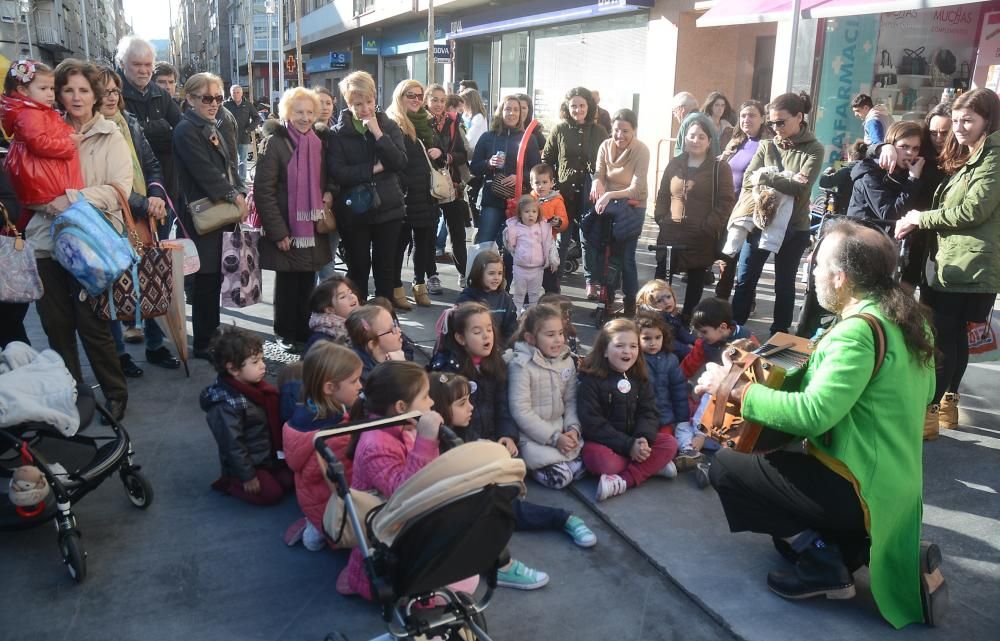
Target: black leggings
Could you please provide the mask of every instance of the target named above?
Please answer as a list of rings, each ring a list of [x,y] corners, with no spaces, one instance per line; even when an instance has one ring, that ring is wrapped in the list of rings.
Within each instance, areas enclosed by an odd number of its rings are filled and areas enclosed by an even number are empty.
[[[687,279],[681,315],[686,320],[690,320],[693,310],[701,300],[704,292],[704,285],[709,268],[696,268],[686,270]],[[662,260],[658,258],[654,278],[668,280],[665,255]],[[676,264],[677,259],[676,254],[671,252],[671,267],[668,279],[672,282],[673,275],[677,273]]]
[[[939,291],[926,288],[929,292],[928,303],[933,310],[933,317],[936,333],[937,347],[940,353],[936,371],[936,388],[933,402],[938,404],[945,393],[957,392],[968,365],[969,353],[967,323],[972,322],[983,322],[988,319],[996,298],[996,293],[956,293]]]
[[[469,213],[468,204],[463,200],[458,199],[440,206],[451,240],[454,263],[458,273],[462,276],[466,275],[467,252],[466,243],[466,223]]]
[[[395,287],[402,287],[401,273],[405,258],[406,252],[412,236],[413,248],[412,255],[414,278],[414,284],[423,284],[426,277],[438,275],[435,258],[436,232],[436,226],[420,227],[413,227],[404,223],[398,239],[395,267]]]
[[[369,272],[374,276],[375,296],[382,296],[391,300],[393,283],[399,280],[401,266],[396,268],[395,256],[402,223],[400,220],[371,224],[348,222],[350,215],[336,217],[346,251],[348,275],[357,288],[359,300],[363,302],[368,299],[369,289]]]

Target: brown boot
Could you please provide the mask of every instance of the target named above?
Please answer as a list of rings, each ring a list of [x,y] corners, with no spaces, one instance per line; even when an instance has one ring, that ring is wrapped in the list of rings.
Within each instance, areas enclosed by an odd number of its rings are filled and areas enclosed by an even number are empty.
[[[428,294],[426,284],[420,284],[414,283],[412,287],[412,292],[415,302],[420,306],[431,306],[431,301]]]
[[[402,311],[409,311],[413,308],[410,302],[408,301],[403,287],[396,287],[393,291],[393,298],[392,303],[395,308]]]
[[[940,402],[939,425],[941,429],[955,429],[958,425],[958,415],[959,393],[946,393]]]
[[[923,440],[933,440],[937,439],[939,434],[940,405],[934,404],[927,407],[923,432]]]

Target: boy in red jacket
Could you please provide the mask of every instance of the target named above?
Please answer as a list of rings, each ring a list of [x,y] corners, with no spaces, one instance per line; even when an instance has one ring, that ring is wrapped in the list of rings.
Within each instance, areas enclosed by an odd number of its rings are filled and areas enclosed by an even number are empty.
[[[35,208],[47,204],[66,193],[67,189],[82,189],[84,185],[78,151],[78,143],[81,138],[53,107],[55,102],[54,75],[52,69],[40,62],[20,59],[12,64],[4,80],[4,94],[0,103],[0,119],[5,135],[11,139],[6,165],[12,184],[21,204],[27,208]],[[21,221],[23,227],[31,214],[26,214]]]
[[[563,197],[554,187],[555,183],[555,173],[553,168],[544,162],[536,165],[531,169],[530,176],[533,189],[532,194],[539,203],[539,210],[542,220],[547,221],[551,226],[554,241],[560,231],[568,229],[569,220]],[[543,273],[543,288],[546,293],[560,293],[559,281],[560,277],[559,271],[553,273],[547,270]]]

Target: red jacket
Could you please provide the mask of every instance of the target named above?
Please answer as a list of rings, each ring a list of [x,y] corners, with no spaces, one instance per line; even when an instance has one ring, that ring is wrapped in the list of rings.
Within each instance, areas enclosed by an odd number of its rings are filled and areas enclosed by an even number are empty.
[[[47,204],[59,196],[65,195],[67,189],[82,189],[84,185],[77,146],[70,137],[73,130],[54,109],[23,96],[15,95],[3,95],[0,101],[0,122],[6,135],[12,137],[5,166],[19,200],[25,206]]]
[[[317,459],[313,441],[314,430],[295,429],[290,423],[300,417],[295,417],[283,427],[283,445],[287,463],[294,474],[296,497],[304,515],[318,530],[323,531],[323,516],[331,494],[331,488],[327,485]],[[350,435],[329,438],[327,443],[345,467],[345,474],[349,484],[352,478],[352,461],[347,458],[347,449],[351,439]]]

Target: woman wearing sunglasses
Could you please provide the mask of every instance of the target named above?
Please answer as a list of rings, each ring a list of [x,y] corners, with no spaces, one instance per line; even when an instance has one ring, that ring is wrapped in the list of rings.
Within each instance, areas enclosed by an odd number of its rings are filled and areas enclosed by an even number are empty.
[[[199,73],[190,77],[183,87],[188,107],[174,131],[173,138],[173,151],[180,195],[177,212],[185,229],[197,247],[201,265],[194,277],[194,293],[191,301],[194,339],[194,357],[209,359],[208,344],[220,321],[219,307],[222,278],[220,269],[222,246],[222,237],[225,227],[203,234],[196,231],[187,203],[206,197],[215,202],[226,201],[237,205],[246,217],[246,188],[234,166],[233,158],[223,141],[216,124],[219,110],[225,98],[221,78],[209,73]]]
[[[787,178],[774,174],[764,176],[760,182],[794,198],[793,211],[780,249],[775,255],[775,294],[774,319],[770,327],[770,333],[787,332],[791,324],[795,302],[795,280],[802,256],[810,243],[810,193],[821,172],[824,149],[807,126],[806,116],[811,110],[811,100],[807,93],[782,93],[767,106],[768,116],[767,124],[776,134],[772,140],[762,141],[745,171],[742,191],[747,192],[753,188],[750,178],[758,168],[772,166],[795,173],[797,178]],[[770,252],[758,247],[761,236],[761,230],[754,230],[748,236],[739,254],[733,303],[734,322],[742,325],[747,321],[756,292],[756,287]]]

